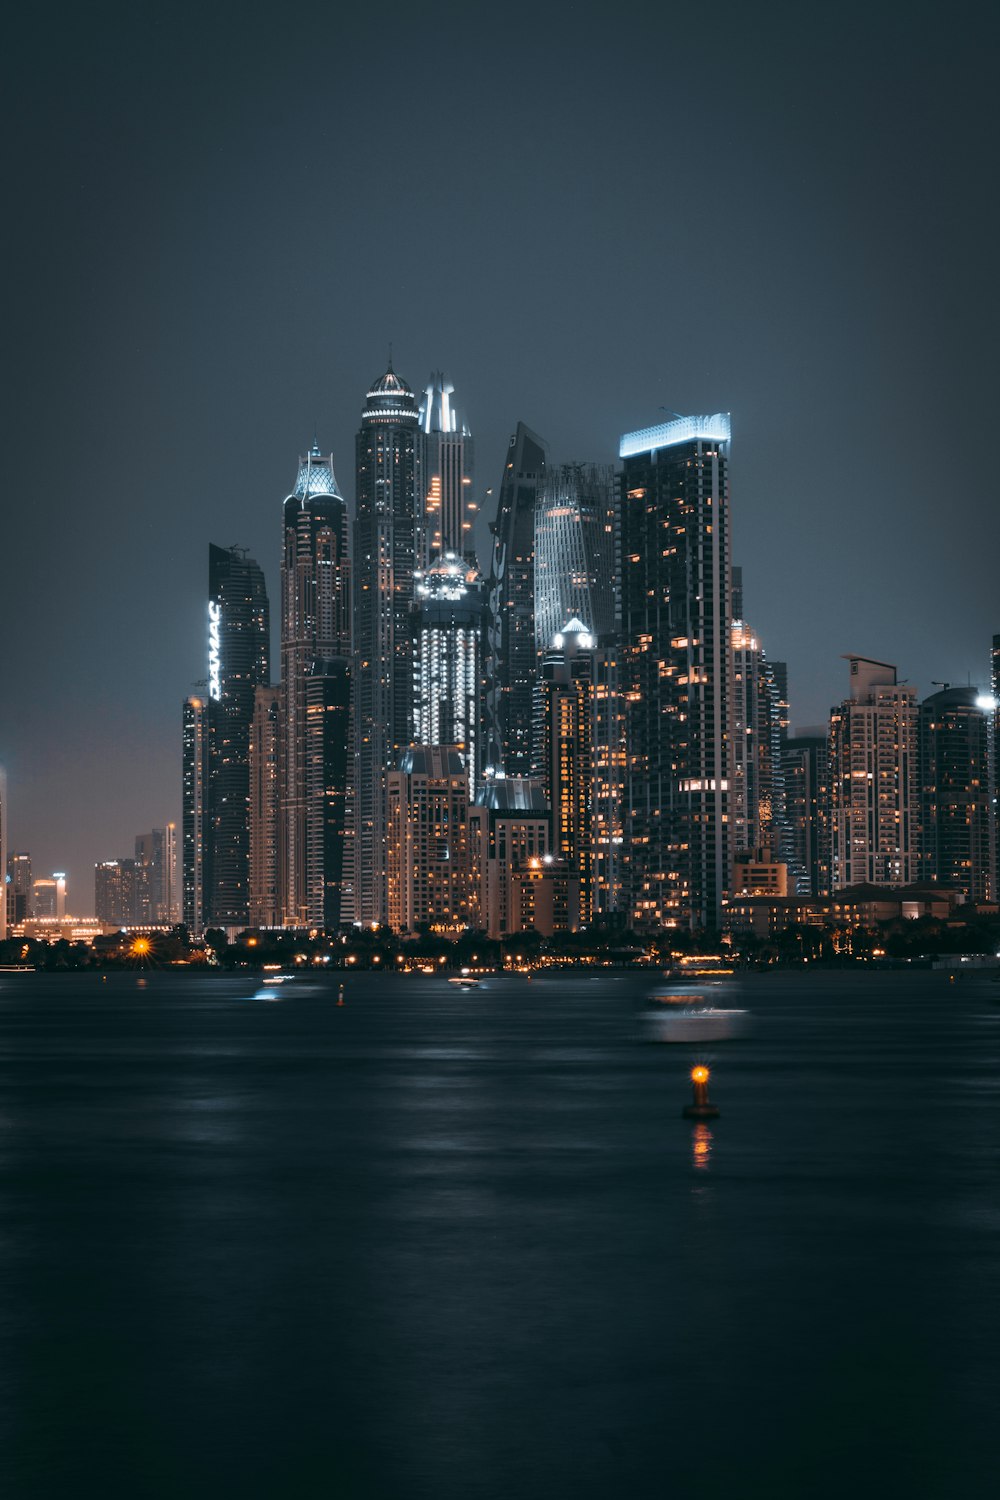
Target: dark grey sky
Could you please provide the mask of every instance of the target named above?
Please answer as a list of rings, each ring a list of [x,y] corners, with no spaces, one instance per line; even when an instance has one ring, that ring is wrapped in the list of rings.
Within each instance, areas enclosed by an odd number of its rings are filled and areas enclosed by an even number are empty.
[[[74,910],[92,910],[93,861],[131,852],[133,834],[180,815],[180,701],[203,671],[207,542],[245,544],[263,565],[277,612],[280,506],[314,428],[353,504],[353,441],[364,393],[393,343],[396,369],[416,388],[434,367],[448,372],[477,440],[477,487],[497,484],[508,435],[520,417],[548,439],[553,459],[614,460],[619,432],[659,420],[660,410],[733,412],[733,558],[744,566],[746,610],[773,656],[788,659],[794,722],[819,722],[845,688],[845,650],[892,660],[924,693],[933,680],[982,680],[1000,609],[996,588],[997,490],[991,442],[997,407],[995,6],[614,6],[398,6],[85,6],[23,14],[5,40],[6,101],[4,643],[0,658],[0,761],[8,766],[11,846],[30,849],[39,874],[66,868]]]

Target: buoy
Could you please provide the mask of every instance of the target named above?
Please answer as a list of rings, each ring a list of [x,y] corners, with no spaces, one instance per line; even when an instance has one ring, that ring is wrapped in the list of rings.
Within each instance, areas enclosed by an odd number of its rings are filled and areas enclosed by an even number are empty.
[[[687,1119],[702,1120],[720,1117],[720,1111],[709,1099],[708,1090],[709,1068],[700,1064],[692,1068],[690,1076],[692,1081],[693,1101],[682,1109],[682,1116]]]
[[[344,988],[342,984],[339,988],[337,1004],[339,1006],[344,1006]]]

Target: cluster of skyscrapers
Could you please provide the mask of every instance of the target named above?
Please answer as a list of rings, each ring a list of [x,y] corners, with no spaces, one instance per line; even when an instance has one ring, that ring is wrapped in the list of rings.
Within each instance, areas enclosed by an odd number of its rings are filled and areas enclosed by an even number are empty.
[[[638,929],[723,929],[749,900],[825,898],[847,886],[939,884],[978,904],[995,898],[994,697],[947,687],[920,704],[890,665],[851,657],[850,693],[820,732],[791,735],[785,666],[769,658],[744,614],[741,570],[730,559],[728,414],[678,418],[622,437],[618,467],[551,462],[545,441],[519,422],[510,443],[491,524],[492,550],[484,576],[476,559],[472,439],[442,373],[431,375],[421,402],[391,366],[365,395],[356,442],[353,520],[334,473],[333,458],[314,446],[298,463],[294,486],[282,506],[280,681],[271,683],[269,605],[261,566],[239,549],[209,548],[207,689],[185,701],[183,728],[183,919],[196,936],[209,927],[336,929],[350,923],[446,933],[552,931],[613,920]]]

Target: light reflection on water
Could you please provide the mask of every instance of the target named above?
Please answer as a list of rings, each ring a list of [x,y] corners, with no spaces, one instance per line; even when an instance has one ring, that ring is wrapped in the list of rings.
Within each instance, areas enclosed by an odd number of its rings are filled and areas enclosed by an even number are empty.
[[[1000,1329],[1000,1035],[977,992],[932,976],[779,976],[747,981],[741,997],[761,1022],[748,1041],[711,1047],[712,1093],[725,1114],[719,1127],[680,1119],[701,1049],[632,1044],[637,985],[499,979],[470,999],[445,982],[353,976],[346,1006],[337,1007],[338,986],[150,974],[147,985],[29,976],[0,991],[0,1322],[8,1344],[0,1374],[0,1414],[14,1495],[74,1494],[80,1473],[102,1474],[105,1497],[199,1493],[422,1500],[699,1496],[699,1500],[835,1500],[866,1492],[944,1498],[980,1485],[993,1460],[992,1366]]]

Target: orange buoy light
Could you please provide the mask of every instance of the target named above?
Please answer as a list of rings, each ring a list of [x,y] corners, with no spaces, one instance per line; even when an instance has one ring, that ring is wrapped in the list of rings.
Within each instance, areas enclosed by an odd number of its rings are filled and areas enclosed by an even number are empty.
[[[709,1100],[708,1087],[710,1072],[707,1066],[700,1064],[692,1068],[690,1076],[692,1083],[693,1098],[691,1103],[685,1106],[682,1111],[682,1116],[687,1119],[702,1120],[719,1117],[721,1111]]]

